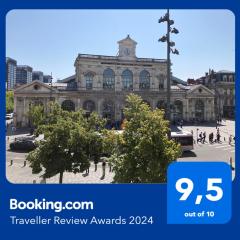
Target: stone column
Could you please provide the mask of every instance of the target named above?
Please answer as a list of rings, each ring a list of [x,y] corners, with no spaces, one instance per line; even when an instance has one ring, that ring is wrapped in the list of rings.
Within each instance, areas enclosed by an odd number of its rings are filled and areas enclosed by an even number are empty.
[[[23,109],[22,122],[22,126],[27,126],[28,119],[27,114],[29,110],[29,106],[27,105],[29,105],[26,97],[24,97],[23,100]]]
[[[14,96],[14,104],[13,119],[13,123],[16,128],[17,118],[17,98],[18,97]]]
[[[86,84],[84,74],[81,73],[80,76],[80,80],[81,78],[80,83],[80,89],[82,90],[86,90]]]
[[[103,86],[103,75],[102,71],[97,71],[97,73],[94,78],[95,85],[93,85],[93,89],[98,91],[101,90],[102,90]]]
[[[121,91],[122,89],[121,73],[121,72],[120,68],[119,70],[116,70],[115,81],[115,91]]]
[[[139,91],[139,74],[137,70],[131,72],[133,72],[133,91]]]
[[[78,110],[83,107],[81,103],[81,102],[80,98],[77,98],[76,101],[76,108],[77,106],[76,110]]]
[[[96,104],[97,109],[96,109],[99,116],[102,117],[101,108],[102,100],[98,100],[100,101],[97,101],[97,106]]]

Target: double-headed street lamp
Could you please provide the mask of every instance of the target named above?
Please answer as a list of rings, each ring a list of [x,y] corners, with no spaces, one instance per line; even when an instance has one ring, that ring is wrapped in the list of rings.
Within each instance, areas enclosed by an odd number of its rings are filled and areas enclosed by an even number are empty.
[[[174,20],[171,20],[170,18],[169,9],[168,9],[166,14],[162,17],[160,18],[158,22],[161,23],[167,22],[167,34],[161,37],[158,41],[161,42],[166,42],[167,44],[167,104],[166,115],[167,119],[170,123],[171,120],[170,103],[171,79],[171,68],[170,53],[179,55],[179,51],[175,48],[173,49],[174,45],[175,47],[175,42],[171,41],[170,38],[171,33],[176,34],[180,33],[179,32],[176,28],[172,26],[174,24]]]

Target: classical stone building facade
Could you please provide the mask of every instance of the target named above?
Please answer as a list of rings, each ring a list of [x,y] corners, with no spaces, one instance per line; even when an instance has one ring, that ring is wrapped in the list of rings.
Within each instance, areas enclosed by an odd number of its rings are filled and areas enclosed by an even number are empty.
[[[86,54],[79,54],[75,61],[75,74],[65,79],[60,82],[49,85],[36,81],[17,88],[14,93],[15,107],[14,121],[17,126],[27,126],[29,123],[27,115],[29,108],[33,104],[43,104],[46,109],[50,99],[53,99],[61,105],[65,110],[75,110],[84,108],[86,116],[95,110],[100,116],[108,119],[113,122],[120,121],[124,118],[123,113],[126,96],[132,92],[141,96],[145,102],[149,104],[152,108],[164,108],[166,105],[166,90],[167,84],[166,80],[167,68],[167,63],[165,59],[138,58],[136,55],[136,42],[128,36],[119,42],[119,51],[117,56],[92,55]],[[186,121],[198,120],[199,121],[215,121],[214,104],[214,93],[205,86],[201,85],[188,86],[181,84],[174,84],[171,88],[171,116],[172,120],[178,120],[182,119]]]
[[[235,73],[236,72],[223,70],[215,72],[214,70],[209,70],[209,73],[206,73],[205,77],[202,78],[203,82],[204,85],[210,89],[215,93],[215,115],[219,118],[234,118],[235,116]]]

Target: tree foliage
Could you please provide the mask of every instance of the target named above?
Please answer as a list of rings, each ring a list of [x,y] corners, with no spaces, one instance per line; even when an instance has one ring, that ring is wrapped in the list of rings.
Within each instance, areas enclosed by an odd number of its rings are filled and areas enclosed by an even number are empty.
[[[168,139],[167,134],[169,130],[168,123],[164,118],[164,111],[158,109],[152,110],[150,108],[139,96],[132,94],[127,97],[127,106],[124,110],[124,115],[126,116],[125,129],[122,135],[117,136],[118,145],[118,152],[115,152],[115,155],[111,157],[111,161],[113,161],[115,166],[114,169],[115,171],[114,182],[121,183],[157,183],[166,181],[166,173],[168,165],[178,157],[179,157],[181,153],[180,146],[172,140]]]
[[[82,172],[88,168],[90,164],[90,160],[93,154],[94,153],[100,155],[101,149],[101,135],[97,133],[97,130],[103,129],[104,123],[94,112],[88,119],[85,118],[82,111],[70,112],[62,110],[59,105],[51,103],[41,120],[35,122],[38,134],[44,134],[44,140],[40,141],[37,148],[28,155],[27,159],[30,163],[33,173],[39,173],[43,171],[42,177],[46,178],[50,178],[59,173],[59,183],[63,183],[63,176],[64,172],[69,172],[78,173]],[[36,105],[30,114],[33,119],[37,119],[41,112],[39,107]]]
[[[121,134],[117,131],[104,129],[106,121],[100,118],[96,113],[92,113],[88,118],[85,117],[83,110],[72,112],[64,111],[57,103],[52,103],[45,109],[37,106],[29,112],[38,134],[44,134],[44,140],[40,141],[37,148],[28,155],[27,159],[30,163],[33,173],[42,173],[43,178],[51,178],[59,173],[59,182],[63,183],[63,176],[64,172],[81,173],[89,167],[91,160],[100,160],[101,155],[107,157],[114,167],[115,174],[114,179],[114,183],[160,183],[166,181],[166,173],[168,165],[180,156],[181,152],[180,147],[176,142],[168,139],[167,134],[169,130],[169,123],[164,118],[164,111],[157,109],[153,110],[136,95],[132,94],[127,97],[127,106],[124,110],[124,115],[126,118],[124,122],[124,130]]]
[[[7,91],[6,94],[6,113],[10,113],[14,111],[14,96],[13,91]]]

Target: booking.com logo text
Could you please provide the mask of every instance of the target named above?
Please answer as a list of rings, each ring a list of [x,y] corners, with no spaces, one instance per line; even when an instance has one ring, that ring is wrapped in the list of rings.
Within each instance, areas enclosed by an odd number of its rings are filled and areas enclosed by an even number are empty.
[[[47,201],[46,199],[38,200],[40,199],[35,199],[32,201],[19,201],[16,199],[10,199],[10,210],[52,210],[56,212],[60,212],[64,210],[93,210],[94,208],[94,203],[91,201],[69,201],[65,202],[61,201]]]

